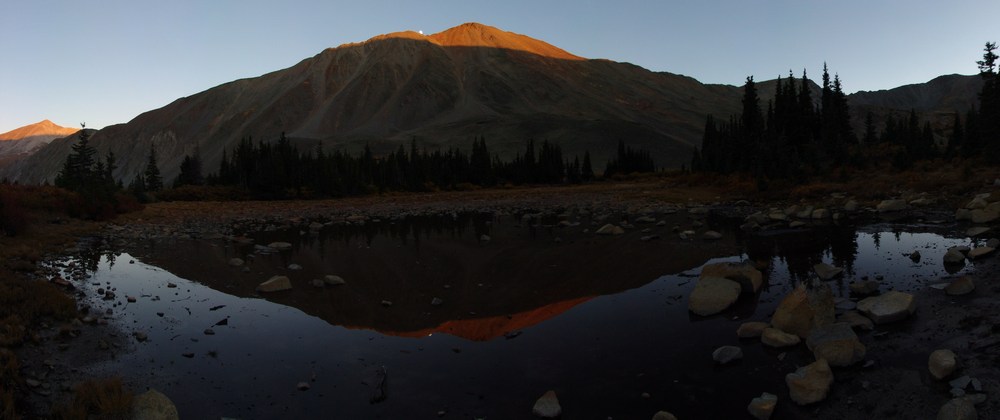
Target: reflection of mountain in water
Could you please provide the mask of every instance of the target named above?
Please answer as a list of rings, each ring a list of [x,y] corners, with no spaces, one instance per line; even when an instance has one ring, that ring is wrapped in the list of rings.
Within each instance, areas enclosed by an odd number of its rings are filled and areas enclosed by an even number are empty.
[[[265,295],[268,300],[291,306],[336,325],[373,329],[390,335],[417,336],[441,332],[473,340],[487,340],[549,319],[593,297],[616,293],[644,285],[660,277],[697,267],[710,258],[738,253],[731,240],[683,242],[677,240],[639,241],[640,229],[618,237],[596,236],[583,230],[594,229],[586,219],[578,226],[557,229],[555,216],[524,224],[521,217],[484,214],[457,214],[444,217],[411,217],[388,221],[331,225],[314,234],[305,229],[277,229],[253,235],[259,245],[281,240],[293,244],[291,251],[247,258],[254,246],[236,247],[231,243],[196,241],[175,246],[154,245],[141,256],[143,261],[224,292],[239,296],[254,296],[256,285],[274,275],[287,275],[294,283],[291,291]],[[328,274],[340,275],[348,284],[317,289],[309,283]],[[232,256],[248,259],[249,273],[225,264]],[[668,221],[667,226],[684,221],[684,215]],[[289,263],[304,267],[300,270],[287,270]],[[430,305],[434,297],[444,301],[440,306]],[[489,241],[479,239],[483,234],[491,236]]]

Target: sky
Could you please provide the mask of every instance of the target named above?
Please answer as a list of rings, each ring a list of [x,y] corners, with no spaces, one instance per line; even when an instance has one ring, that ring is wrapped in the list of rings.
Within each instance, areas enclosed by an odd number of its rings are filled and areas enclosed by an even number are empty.
[[[926,81],[944,74],[974,74],[986,41],[1000,41],[1000,1],[844,0],[833,2],[813,0],[614,0],[491,0],[425,1],[339,0],[296,1],[220,0],[0,0],[0,133],[45,119],[74,128],[84,121],[90,129],[127,122],[139,114],[224,83],[287,68],[328,48],[390,32],[415,29],[429,35],[466,22],[477,22],[540,39],[580,56],[627,62],[652,70],[688,75],[704,83],[739,85],[751,74],[759,81],[805,71],[817,81],[824,62],[841,78],[846,92],[886,89]]]

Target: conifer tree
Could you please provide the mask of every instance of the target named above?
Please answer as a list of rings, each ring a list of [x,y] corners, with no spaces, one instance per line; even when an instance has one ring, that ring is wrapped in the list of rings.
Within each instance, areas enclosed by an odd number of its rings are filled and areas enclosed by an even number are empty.
[[[144,186],[145,191],[156,192],[163,189],[163,184],[157,162],[156,155],[155,146],[151,144],[150,152],[147,159],[147,164],[144,173]]]

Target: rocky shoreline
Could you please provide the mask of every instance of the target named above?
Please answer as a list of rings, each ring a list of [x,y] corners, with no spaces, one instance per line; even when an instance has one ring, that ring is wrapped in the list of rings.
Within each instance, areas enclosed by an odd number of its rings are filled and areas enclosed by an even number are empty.
[[[668,203],[655,198],[617,197],[612,194],[532,196],[524,197],[488,198],[463,202],[428,197],[338,202],[244,203],[165,203],[153,205],[154,209],[108,224],[98,238],[83,242],[77,249],[65,250],[68,255],[107,250],[140,249],[189,240],[238,241],[245,233],[298,228],[302,233],[336,224],[360,224],[418,216],[449,216],[467,212],[518,215],[526,223],[557,227],[562,223],[574,223],[565,214],[591,214],[594,235],[610,225],[609,235],[647,229],[645,217],[655,220],[665,214],[678,215],[686,222],[664,227],[670,234],[644,234],[642,238],[682,241],[712,241],[720,233],[707,229],[705,221],[712,216],[742,221],[739,228],[746,232],[774,232],[843,223],[861,224],[884,220],[900,223],[928,223],[945,230],[965,232],[967,228],[988,228],[1000,215],[1000,201],[987,194],[975,198],[956,213],[922,194],[899,199],[862,203],[840,193],[813,202],[762,206],[745,201]],[[850,350],[844,361],[832,362],[840,356],[816,357],[831,363],[808,364],[787,376],[794,402],[780,399],[785,390],[769,390],[750,403],[750,413],[764,419],[776,404],[804,404],[790,411],[806,418],[850,418],[865,411],[876,417],[924,418],[940,412],[939,418],[966,418],[976,410],[985,419],[1000,412],[997,394],[1000,390],[1000,340],[996,340],[1000,286],[995,279],[999,267],[990,253],[979,259],[968,249],[962,256],[976,259],[976,271],[961,280],[975,286],[947,284],[942,288],[967,290],[967,295],[934,288],[921,289],[912,294],[913,307],[904,308],[912,315],[891,323],[863,309],[861,292],[853,301],[864,316],[841,314],[837,321],[845,321],[857,331],[824,321],[815,324],[831,330],[809,328],[796,335],[814,354],[828,354],[813,336],[832,337],[833,348]],[[22,349],[23,370],[31,388],[29,401],[44,414],[44,408],[64,397],[82,372],[76,368],[126,352],[137,338],[104,325],[116,312],[91,313],[85,307],[70,327],[43,326],[37,341],[42,344]],[[772,320],[770,325],[750,325],[766,343],[790,343],[789,326]],[[86,268],[54,260],[45,268],[54,280],[57,272],[67,272],[69,283],[86,281]],[[893,360],[925,359],[930,367],[921,372],[902,367]],[[989,230],[977,229],[968,236],[990,237]],[[815,288],[798,301],[815,301]],[[756,340],[754,333],[741,330],[743,340]],[[829,385],[821,393],[815,382]],[[864,319],[876,322],[872,332]],[[811,390],[796,395],[796,387]],[[863,279],[855,279],[861,291]]]

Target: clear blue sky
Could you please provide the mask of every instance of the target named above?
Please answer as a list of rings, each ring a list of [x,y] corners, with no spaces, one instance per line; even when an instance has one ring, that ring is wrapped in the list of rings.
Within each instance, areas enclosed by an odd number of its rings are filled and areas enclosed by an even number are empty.
[[[841,1],[685,0],[671,1],[513,0],[403,1],[357,0],[349,1],[147,0],[0,0],[0,133],[47,118],[69,127],[84,121],[93,128],[129,121],[139,114],[223,83],[286,68],[329,47],[364,40],[379,34],[408,29],[434,33],[471,20],[541,39],[581,56],[628,62],[653,70],[689,75],[703,82],[740,85],[748,74],[761,81],[804,69],[817,80],[824,61],[841,76],[846,91],[877,90],[926,81],[941,74],[974,74],[985,41],[1000,41],[1000,0],[958,1],[849,0]]]

